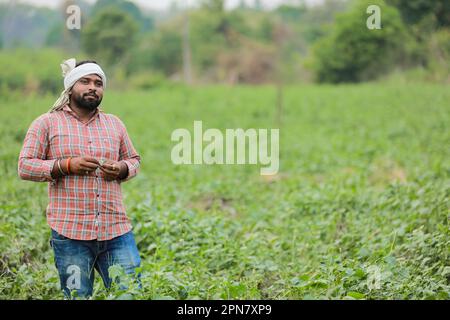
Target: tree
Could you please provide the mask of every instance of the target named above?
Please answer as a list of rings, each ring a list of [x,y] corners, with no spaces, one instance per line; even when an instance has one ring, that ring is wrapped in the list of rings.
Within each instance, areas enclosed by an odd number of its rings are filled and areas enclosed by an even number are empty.
[[[202,7],[209,10],[213,12],[223,12],[225,8],[224,7],[224,0],[203,0],[202,3]]]
[[[317,42],[313,49],[313,70],[314,68],[318,82],[356,82],[374,79],[388,70],[398,62],[404,50],[404,43],[408,38],[398,10],[394,7],[386,5],[383,0],[359,1],[349,12],[339,15],[331,33]],[[371,3],[380,6],[382,14],[381,30],[369,30],[366,25],[367,18],[366,9]]]
[[[385,0],[394,6],[400,11],[402,18],[408,29],[408,32],[414,36],[416,42],[411,49],[411,55],[413,63],[425,67],[435,64],[437,60],[441,60],[441,56],[440,51],[445,50],[445,42],[435,41],[441,37],[436,37],[437,32],[444,36],[450,25],[450,1],[446,0]],[[441,47],[435,47],[439,43]]]
[[[133,46],[138,28],[132,17],[116,8],[108,8],[103,11],[99,12],[87,25],[82,31],[82,41],[83,47],[87,53],[97,57],[109,65],[115,65],[124,58],[126,54]]]
[[[432,16],[437,26],[437,27],[450,26],[450,2],[446,0],[389,0],[387,2],[397,7],[400,12],[405,23],[410,24],[417,24],[428,16]]]
[[[186,8],[184,15],[183,32],[183,66],[184,80],[186,84],[190,85],[192,82],[192,65],[191,54],[190,35],[189,12],[189,8]]]
[[[48,30],[45,42],[46,46],[57,47],[63,47],[66,51],[75,52],[80,51],[81,35],[80,29],[73,29],[69,30],[66,25],[67,19],[72,13],[67,11],[68,7],[72,5],[76,5],[80,8],[81,16],[81,29],[85,24],[85,23],[88,18],[91,11],[91,6],[86,1],[78,0],[66,0],[62,2],[57,11],[59,14],[59,19]]]
[[[261,0],[255,0],[254,3],[254,9],[258,11],[262,11],[263,10],[263,6],[261,2]]]
[[[139,7],[130,1],[120,0],[98,0],[95,4],[92,9],[92,14],[94,15],[109,8],[115,8],[120,10],[130,15],[133,19],[138,25],[141,31],[151,31],[154,27],[154,22],[152,18],[144,16],[141,11]]]
[[[128,73],[138,73],[144,70],[149,71],[156,71],[161,73],[168,77],[173,75],[179,73],[182,68],[182,37],[178,27],[170,26],[162,26],[156,31],[145,34],[142,38],[139,45],[132,53],[132,59],[133,63],[128,65]]]

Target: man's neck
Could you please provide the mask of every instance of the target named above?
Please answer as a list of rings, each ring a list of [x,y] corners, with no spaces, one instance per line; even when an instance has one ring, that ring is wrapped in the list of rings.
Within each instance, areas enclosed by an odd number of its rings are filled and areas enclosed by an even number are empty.
[[[75,112],[82,122],[86,122],[96,113],[97,109],[97,108],[93,110],[88,110],[77,106],[75,102],[71,101],[69,105],[70,108]]]

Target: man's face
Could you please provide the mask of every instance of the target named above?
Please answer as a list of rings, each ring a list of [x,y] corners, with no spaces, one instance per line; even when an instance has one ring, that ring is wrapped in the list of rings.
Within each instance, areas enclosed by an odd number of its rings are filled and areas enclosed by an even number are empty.
[[[100,104],[102,100],[103,96],[103,82],[100,76],[95,74],[91,74],[85,76],[81,78],[76,82],[72,88],[72,98],[76,103],[79,107],[90,111],[95,110]]]

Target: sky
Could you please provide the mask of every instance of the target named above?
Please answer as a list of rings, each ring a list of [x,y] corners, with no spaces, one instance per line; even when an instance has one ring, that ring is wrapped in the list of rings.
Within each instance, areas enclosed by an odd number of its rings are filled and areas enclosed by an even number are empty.
[[[174,0],[129,0],[144,8],[156,9],[160,10],[167,9]],[[16,2],[30,3],[42,6],[54,7],[58,7],[64,0],[14,0]],[[301,0],[261,0],[261,2],[264,6],[268,8],[272,8],[277,6],[282,3],[297,3]],[[238,5],[242,0],[225,0],[227,8],[232,8]],[[176,0],[182,8],[182,3],[187,3],[188,1],[189,5],[194,5],[200,2],[200,0]],[[323,1],[319,0],[304,0],[305,3],[310,4],[314,4]],[[0,0],[1,3],[7,3],[13,1],[13,0]],[[253,4],[255,0],[244,0],[249,4]],[[87,0],[87,2],[93,3],[96,0]]]

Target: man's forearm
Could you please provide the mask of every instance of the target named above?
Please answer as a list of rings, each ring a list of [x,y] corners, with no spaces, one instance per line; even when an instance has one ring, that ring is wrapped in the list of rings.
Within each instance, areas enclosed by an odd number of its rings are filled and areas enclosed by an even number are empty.
[[[40,182],[49,181],[53,181],[52,173],[55,162],[55,160],[29,159],[31,158],[20,158],[18,165],[18,173],[21,179],[26,180]]]
[[[63,176],[58,166],[58,162],[59,162],[61,169],[64,173],[64,175],[67,175],[67,169],[65,165],[65,163],[66,161],[61,160],[63,159],[55,161],[55,162],[51,172],[51,176],[55,179],[57,179]]]
[[[122,171],[118,181],[124,182],[129,180],[136,176],[140,165],[140,157],[141,156],[137,155],[135,157],[127,159],[122,160],[121,163],[124,163],[126,167],[126,175],[125,173],[122,179]]]

